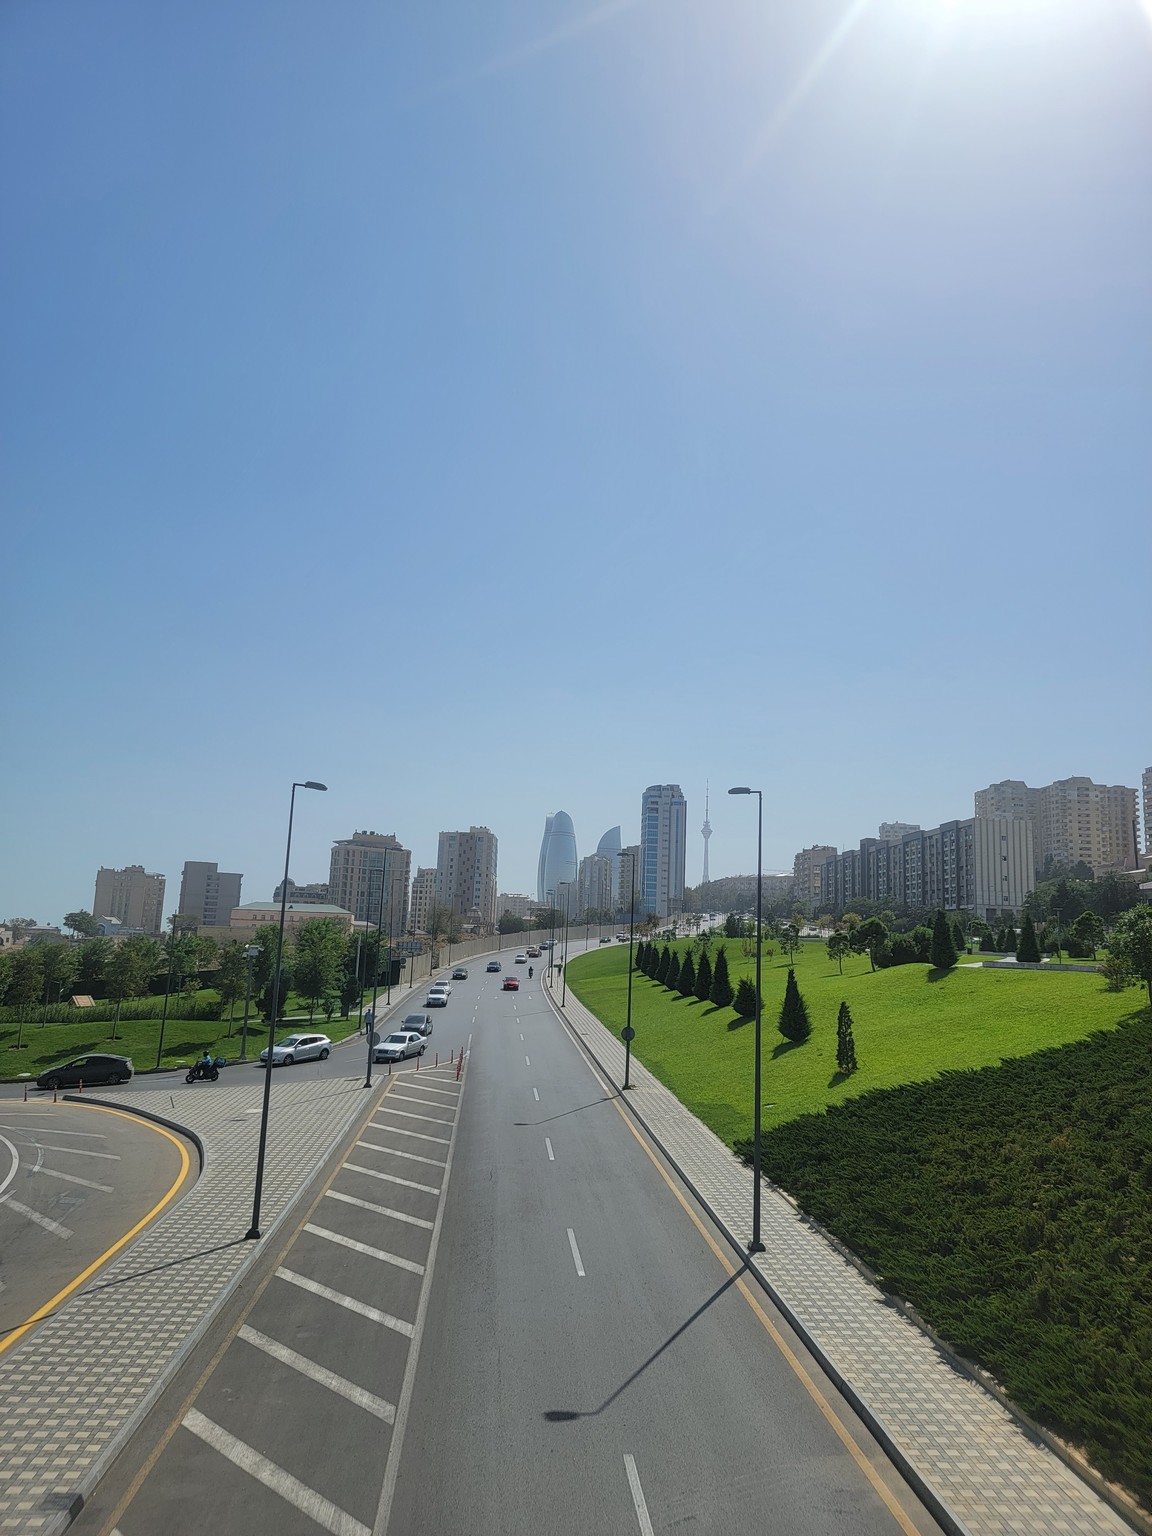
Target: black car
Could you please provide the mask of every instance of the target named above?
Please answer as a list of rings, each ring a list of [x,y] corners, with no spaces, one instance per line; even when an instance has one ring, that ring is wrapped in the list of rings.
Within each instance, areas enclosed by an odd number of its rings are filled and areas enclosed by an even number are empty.
[[[452,975],[453,980],[461,980],[468,979],[469,974],[467,968],[460,966],[453,970]]]
[[[86,1084],[119,1084],[127,1081],[133,1076],[133,1064],[130,1058],[117,1055],[96,1054],[80,1057],[48,1069],[37,1078],[36,1084],[38,1088],[53,1089],[78,1086],[82,1082]]]

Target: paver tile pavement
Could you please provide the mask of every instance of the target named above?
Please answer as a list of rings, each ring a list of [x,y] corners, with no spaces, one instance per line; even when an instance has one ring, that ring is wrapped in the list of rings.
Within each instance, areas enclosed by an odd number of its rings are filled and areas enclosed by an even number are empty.
[[[208,1322],[213,1311],[259,1252],[259,1244],[243,1241],[250,1219],[264,1078],[253,1072],[242,1082],[223,1077],[218,1084],[144,1090],[116,1103],[118,1108],[150,1112],[196,1132],[206,1149],[205,1166],[194,1188],[108,1264],[53,1317],[40,1324],[0,1360],[0,1422],[4,1427],[0,1466],[0,1534],[49,1536],[65,1528],[78,1496],[86,1496]],[[286,1080],[273,1080],[261,1221],[264,1238],[355,1118],[365,1112],[380,1090],[366,1092],[361,1082],[321,1078]]]
[[[944,1354],[779,1193],[766,1183],[762,1193],[762,1235],[767,1251],[755,1258],[755,1266],[831,1367],[962,1528],[974,1536],[1033,1536],[1064,1531],[1070,1536],[1131,1536],[1132,1527],[1048,1447],[1036,1441],[994,1396],[953,1366]],[[739,1246],[748,1236],[753,1191],[752,1172],[633,1055],[631,1062],[629,1103]],[[625,1045],[568,990],[564,1015],[613,1083],[623,1079]]]

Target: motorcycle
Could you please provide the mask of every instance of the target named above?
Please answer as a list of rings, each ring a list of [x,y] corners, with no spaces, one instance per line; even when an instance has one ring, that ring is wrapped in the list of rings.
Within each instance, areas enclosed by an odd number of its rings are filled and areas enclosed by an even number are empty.
[[[226,1063],[221,1057],[211,1062],[197,1062],[189,1070],[186,1075],[186,1083],[190,1084],[196,1081],[216,1081],[219,1076],[219,1068]]]

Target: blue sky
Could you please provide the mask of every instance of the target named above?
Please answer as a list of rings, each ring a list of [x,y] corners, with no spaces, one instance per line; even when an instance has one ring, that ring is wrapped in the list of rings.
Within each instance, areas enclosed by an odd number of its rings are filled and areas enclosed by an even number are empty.
[[[933,823],[971,813],[973,789],[1007,776],[1040,783],[1075,773],[1133,785],[1152,760],[1148,680],[1152,342],[1152,18],[1137,0],[516,0],[383,5],[362,0],[8,1],[0,14],[0,389],[5,671],[0,910],[46,921],[91,902],[96,867],[136,862],[167,874],[171,910],[186,857],[244,871],[246,899],[271,894],[293,777],[330,784],[300,806],[293,875],[325,879],[330,841],[362,826],[395,833],[427,864],[440,829],[485,822],[500,836],[500,886],[531,890],[545,813],[568,809],[583,853],[616,821],[634,838],[645,784],[681,782],[697,829],[711,780],[713,875],[753,868],[754,817],[722,790],[746,781],[765,788],[765,866],[781,870],[809,843],[853,844],[885,818]]]

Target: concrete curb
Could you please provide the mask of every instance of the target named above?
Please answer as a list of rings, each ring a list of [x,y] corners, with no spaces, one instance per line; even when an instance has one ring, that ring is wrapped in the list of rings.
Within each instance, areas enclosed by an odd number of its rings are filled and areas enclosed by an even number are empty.
[[[175,1120],[144,1109],[126,1108],[125,1101],[108,1101],[89,1095],[64,1094],[61,1101],[84,1105],[88,1104],[119,1111],[158,1124],[191,1141],[197,1150],[201,1174],[207,1165],[207,1147],[198,1132]]]

